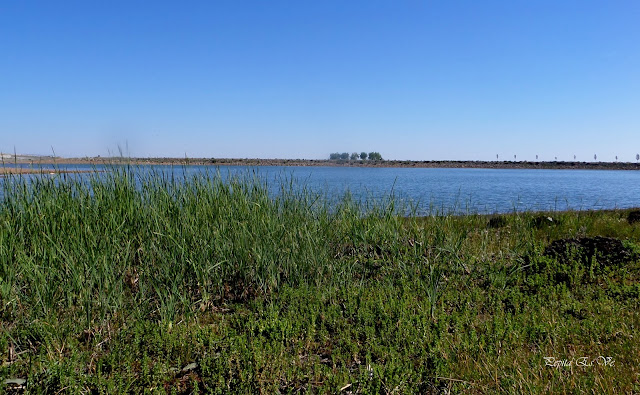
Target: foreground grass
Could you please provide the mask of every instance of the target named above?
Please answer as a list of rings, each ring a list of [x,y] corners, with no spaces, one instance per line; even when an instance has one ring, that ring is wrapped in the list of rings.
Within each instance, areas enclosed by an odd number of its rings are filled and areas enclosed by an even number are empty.
[[[137,186],[134,171],[125,169],[79,181],[70,177],[5,179],[0,216],[0,381],[4,391],[94,393],[240,393],[309,392],[313,393],[564,392],[630,393],[640,391],[640,360],[638,332],[640,325],[640,224],[628,224],[626,211],[510,214],[497,220],[478,215],[407,218],[396,216],[392,201],[364,210],[347,197],[335,207],[322,198],[283,182],[280,197],[271,198],[263,181],[250,175],[225,180],[213,173],[184,182],[166,174],[145,174]],[[601,254],[584,257],[575,252],[564,259],[544,252],[554,240],[595,236],[621,240],[629,259],[611,263]]]

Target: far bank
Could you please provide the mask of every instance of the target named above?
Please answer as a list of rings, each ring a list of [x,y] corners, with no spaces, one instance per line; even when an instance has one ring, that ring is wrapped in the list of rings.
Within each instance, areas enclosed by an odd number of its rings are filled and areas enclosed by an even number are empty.
[[[69,164],[99,164],[122,163],[150,165],[182,165],[243,166],[305,166],[399,168],[475,168],[498,169],[562,169],[617,170],[640,170],[640,162],[591,162],[569,161],[451,161],[445,160],[439,161],[379,160],[321,160],[299,159],[271,159],[249,158],[188,158],[150,157],[144,158],[108,157],[82,157],[74,158],[26,156],[17,156],[4,161],[4,166],[31,164],[36,165]]]

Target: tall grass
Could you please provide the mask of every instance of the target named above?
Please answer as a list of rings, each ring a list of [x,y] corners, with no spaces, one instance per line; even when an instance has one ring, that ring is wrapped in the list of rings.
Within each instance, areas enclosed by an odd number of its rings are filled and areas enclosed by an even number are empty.
[[[3,300],[17,301],[36,310],[38,316],[45,316],[53,311],[82,316],[89,322],[123,310],[145,315],[152,314],[167,319],[226,298],[246,298],[256,293],[269,294],[283,285],[322,284],[338,274],[346,278],[352,275],[352,268],[335,266],[331,252],[336,243],[344,242],[356,245],[366,241],[373,228],[383,240],[394,234],[392,229],[379,229],[370,227],[357,203],[347,197],[334,208],[329,207],[325,199],[289,181],[283,181],[278,196],[270,196],[266,182],[254,173],[224,177],[219,173],[206,172],[186,179],[173,173],[139,172],[129,167],[115,167],[108,173],[83,177],[69,176],[27,178],[11,177],[4,181],[4,201],[0,212],[3,278]],[[389,209],[371,206],[368,216],[371,221],[390,214]]]

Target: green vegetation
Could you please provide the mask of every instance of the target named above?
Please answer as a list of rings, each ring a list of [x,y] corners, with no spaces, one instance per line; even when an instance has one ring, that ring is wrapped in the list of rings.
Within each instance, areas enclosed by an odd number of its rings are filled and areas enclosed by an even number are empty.
[[[43,393],[275,393],[280,392],[341,393],[479,393],[568,392],[628,393],[640,391],[640,258],[640,218],[625,211],[576,212],[544,214],[520,213],[498,217],[434,215],[422,218],[399,218],[393,199],[365,210],[347,196],[337,205],[283,180],[279,197],[270,199],[265,182],[251,174],[225,180],[217,174],[204,174],[185,182],[171,174],[146,174],[136,186],[135,169],[123,167],[109,173],[81,178],[67,175],[28,178],[10,177],[4,180],[4,199],[0,207],[0,386],[0,391]]]
[[[330,154],[329,159],[332,160],[337,160],[348,161],[346,160],[357,161],[358,159],[365,160],[379,161],[384,160],[379,152],[371,152],[369,153],[363,152],[359,154],[356,151],[350,154],[346,152],[340,153],[336,152]]]

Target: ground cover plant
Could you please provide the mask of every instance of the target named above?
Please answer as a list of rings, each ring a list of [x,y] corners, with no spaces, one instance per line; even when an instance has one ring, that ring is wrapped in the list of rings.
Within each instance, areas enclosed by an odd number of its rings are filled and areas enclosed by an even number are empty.
[[[4,180],[0,214],[0,386],[5,393],[472,393],[572,392],[629,393],[640,391],[640,302],[640,224],[631,210],[536,213],[519,213],[489,217],[481,215],[454,216],[436,212],[426,217],[400,217],[394,200],[362,205],[347,196],[337,203],[285,181],[276,197],[256,174],[225,178],[213,171],[185,180],[173,174],[142,172],[126,166],[92,176],[11,177]]]

